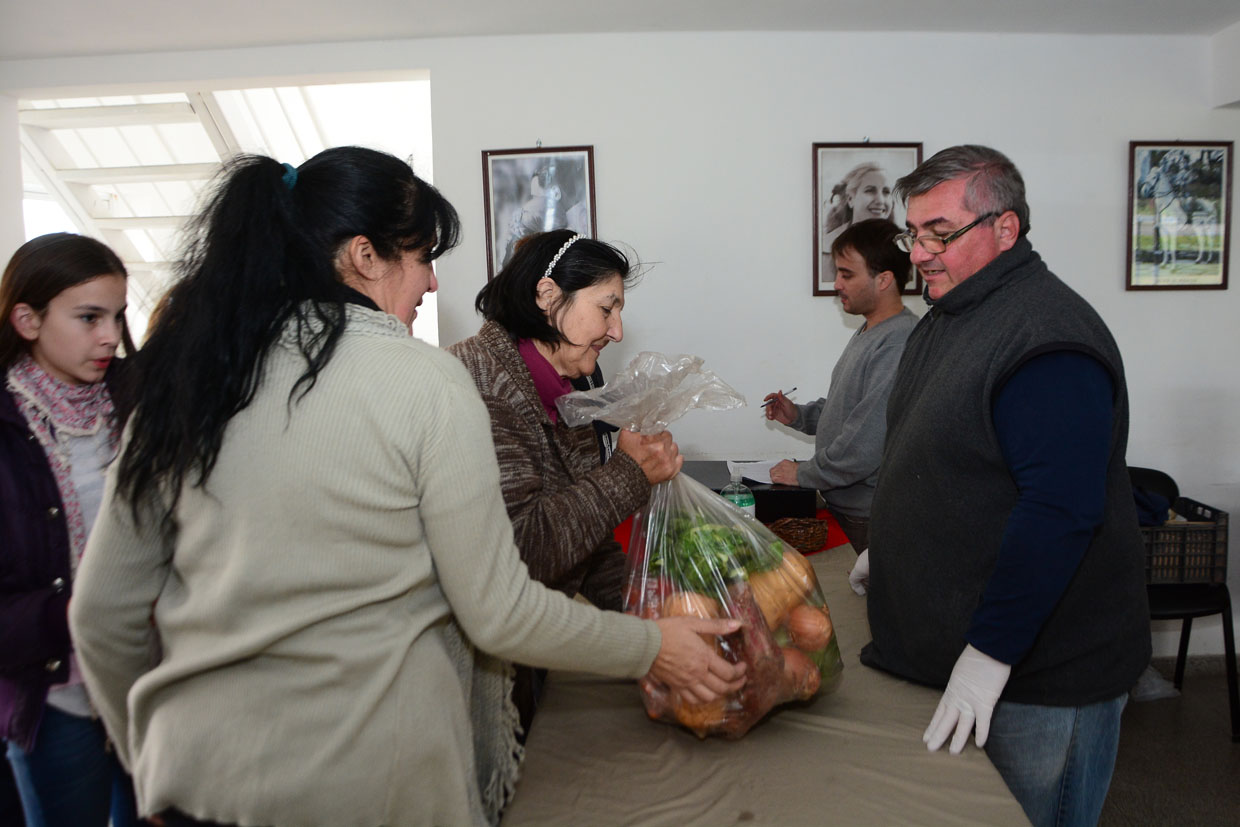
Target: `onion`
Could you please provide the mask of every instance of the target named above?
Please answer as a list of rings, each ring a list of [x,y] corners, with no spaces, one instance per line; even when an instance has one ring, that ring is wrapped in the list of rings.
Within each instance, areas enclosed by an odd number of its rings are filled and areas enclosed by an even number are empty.
[[[793,608],[788,617],[787,627],[793,642],[797,648],[809,652],[822,650],[827,646],[833,631],[832,623],[824,608],[803,604]]]

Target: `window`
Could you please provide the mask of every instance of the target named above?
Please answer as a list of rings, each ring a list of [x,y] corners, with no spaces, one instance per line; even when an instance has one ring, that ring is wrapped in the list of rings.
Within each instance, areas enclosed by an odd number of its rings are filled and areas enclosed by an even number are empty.
[[[79,232],[102,239],[118,252],[130,273],[129,320],[136,339],[141,340],[151,311],[169,281],[179,246],[179,232],[224,160],[239,153],[261,153],[295,165],[329,146],[356,144],[377,148],[410,160],[418,175],[433,182],[429,79],[403,81],[183,92],[165,94],[32,100],[19,102],[27,238],[55,231]],[[434,294],[429,294],[419,311],[413,334],[436,345],[439,341]]]

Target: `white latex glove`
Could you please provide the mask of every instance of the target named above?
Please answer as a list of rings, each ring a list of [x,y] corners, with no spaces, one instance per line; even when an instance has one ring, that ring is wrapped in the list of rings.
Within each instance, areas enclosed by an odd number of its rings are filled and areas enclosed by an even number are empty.
[[[976,744],[979,748],[984,746],[988,736],[993,710],[1010,676],[1011,667],[983,653],[968,644],[957,660],[946,688],[923,739],[930,751],[936,751],[945,741],[950,733],[955,730],[950,747],[951,754],[959,754],[967,741],[970,732],[976,727]]]
[[[869,568],[868,549],[860,553],[853,568],[849,574],[849,583],[854,592],[859,595],[865,595],[869,584]]]

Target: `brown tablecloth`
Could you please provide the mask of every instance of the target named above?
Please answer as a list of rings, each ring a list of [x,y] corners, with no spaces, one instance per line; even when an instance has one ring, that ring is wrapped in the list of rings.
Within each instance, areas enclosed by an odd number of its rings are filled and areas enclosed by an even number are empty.
[[[864,600],[849,589],[846,576],[856,556],[847,544],[811,557],[832,614],[845,664],[842,683],[836,691],[802,706],[781,708],[738,741],[700,740],[688,731],[647,719],[635,683],[569,673],[552,673],[531,732],[521,781],[503,820],[505,827],[524,825],[682,825],[963,824],[994,825],[1028,824],[1023,812],[984,753],[971,743],[960,756],[928,752],[920,739],[942,694],[937,690],[916,686],[859,664],[859,650],[869,639]]]

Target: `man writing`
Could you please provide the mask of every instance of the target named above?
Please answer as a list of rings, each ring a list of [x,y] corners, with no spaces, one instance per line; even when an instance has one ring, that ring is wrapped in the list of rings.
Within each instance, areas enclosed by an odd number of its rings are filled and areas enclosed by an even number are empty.
[[[835,286],[845,313],[863,316],[865,321],[849,342],[833,369],[827,397],[805,405],[795,405],[781,391],[767,395],[766,417],[816,437],[814,458],[804,462],[782,461],[771,468],[771,482],[817,489],[858,554],[868,547],[869,517],[886,428],[887,397],[908,335],[917,323],[917,316],[904,307],[900,294],[911,273],[910,257],[892,243],[901,230],[887,219],[869,219],[852,225],[834,240],[831,250],[836,267]]]
[[[1004,155],[987,147],[959,146],[942,151],[897,182],[897,193],[907,200],[907,232],[898,239],[925,279],[930,310],[910,336],[889,400],[887,440],[873,510],[868,609],[873,640],[862,652],[862,662],[946,690],[923,738],[934,751],[951,737],[950,752],[960,752],[972,730],[1034,824],[1096,824],[1110,782],[1124,701],[1151,656],[1141,540],[1125,460],[1129,410],[1122,360],[1110,332],[1090,306],[1048,270],[1027,239],[1029,212],[1020,173]]]

